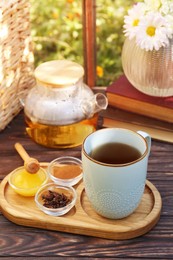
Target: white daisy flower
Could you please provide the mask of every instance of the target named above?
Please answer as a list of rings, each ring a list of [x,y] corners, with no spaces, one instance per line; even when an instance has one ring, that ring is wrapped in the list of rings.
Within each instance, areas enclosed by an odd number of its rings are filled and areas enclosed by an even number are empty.
[[[145,7],[144,3],[137,3],[133,8],[128,11],[128,15],[126,17],[125,15],[124,24],[124,30],[125,36],[129,37],[129,39],[131,39],[135,37],[136,35],[137,28],[141,18],[144,15],[145,11]]]
[[[136,43],[143,49],[149,50],[153,50],[153,49],[157,50],[161,47],[169,44],[169,38],[173,38],[173,0],[144,0],[143,4],[141,2],[137,4],[129,11],[127,16],[125,16],[124,23],[124,31],[125,35],[130,39],[136,38]]]
[[[169,38],[172,38],[173,34],[173,15],[167,15],[165,18],[166,21],[170,29],[170,33]]]
[[[161,6],[162,5],[161,1],[162,2],[161,0],[144,0],[144,2],[146,5],[147,11],[156,11],[157,12]]]
[[[173,1],[171,0],[166,0],[168,1],[165,0],[160,1],[162,2],[162,4],[160,8],[160,13],[164,15],[171,15],[172,14],[173,16]]]
[[[138,32],[136,35],[136,41],[137,45],[141,47],[141,49],[150,50],[159,50],[160,47],[168,45],[169,43],[170,28],[167,23],[163,16],[159,13],[154,12],[150,13],[149,13],[144,17],[141,20],[138,27]]]

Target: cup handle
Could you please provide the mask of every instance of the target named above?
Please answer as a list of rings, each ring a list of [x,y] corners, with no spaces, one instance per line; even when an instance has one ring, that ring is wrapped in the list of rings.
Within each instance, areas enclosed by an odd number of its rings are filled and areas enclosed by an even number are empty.
[[[144,137],[147,142],[148,146],[148,156],[150,154],[151,146],[151,136],[147,133],[143,131],[137,131],[137,133],[141,135],[143,137]]]

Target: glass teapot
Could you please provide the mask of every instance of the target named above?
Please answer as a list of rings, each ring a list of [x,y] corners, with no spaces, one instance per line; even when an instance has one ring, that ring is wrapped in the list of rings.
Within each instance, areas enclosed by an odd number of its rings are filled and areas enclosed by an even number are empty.
[[[92,132],[96,130],[98,112],[107,108],[108,102],[106,96],[101,93],[94,94],[92,90],[87,85],[83,83],[84,70],[82,66],[76,63],[66,60],[53,60],[55,61],[44,62],[35,69],[36,86],[30,90],[26,98],[24,108],[25,119],[28,126],[26,129],[30,137],[36,142],[47,147],[64,148],[74,147],[82,144],[85,137]]]

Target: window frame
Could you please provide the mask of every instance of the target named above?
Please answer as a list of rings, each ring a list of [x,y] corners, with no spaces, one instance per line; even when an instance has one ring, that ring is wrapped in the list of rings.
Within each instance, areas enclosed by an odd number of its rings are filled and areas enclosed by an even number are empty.
[[[85,76],[85,81],[87,85],[91,87],[91,88],[95,86],[96,82],[96,0],[83,0],[82,2],[83,22],[82,20],[83,26],[83,54],[84,58]]]

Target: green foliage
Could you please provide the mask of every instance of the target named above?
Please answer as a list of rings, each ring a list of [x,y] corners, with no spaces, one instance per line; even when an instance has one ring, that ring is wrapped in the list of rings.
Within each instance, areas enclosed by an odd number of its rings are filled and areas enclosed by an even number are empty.
[[[127,1],[119,0],[103,0],[99,1],[99,4],[97,10],[97,47],[98,45],[97,54],[97,64],[103,68],[103,77],[98,78],[98,85],[105,85],[109,84],[119,76],[122,72],[121,57],[121,53],[124,40],[123,28],[123,24],[124,16],[127,12],[127,8],[128,9],[132,2],[131,0]]]
[[[82,38],[83,34],[82,29],[82,0],[31,0],[31,15],[32,35],[34,43],[35,66],[45,61],[56,59],[68,59],[79,63],[83,65],[83,42]],[[134,1],[130,0],[97,0],[96,3],[97,6],[96,11],[97,15],[96,26],[97,40],[96,38],[97,46],[97,64],[103,72],[103,75],[98,73],[97,81],[97,85],[105,85],[109,84],[122,73],[121,58],[121,52],[124,39],[123,30],[123,18],[127,11]]]
[[[72,60],[83,64],[82,58],[83,54],[82,45],[82,14],[81,1],[79,0],[74,1],[60,0],[57,1],[53,0],[45,0],[47,1],[39,0],[31,0],[31,15],[32,35],[34,43],[35,65],[37,66],[38,64],[48,60],[55,59],[67,59]]]

